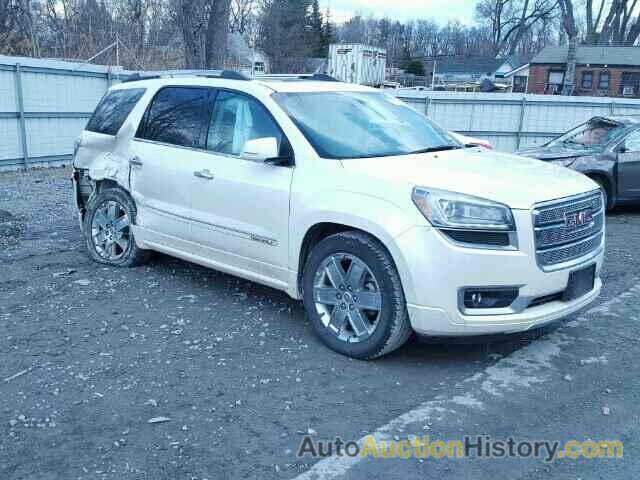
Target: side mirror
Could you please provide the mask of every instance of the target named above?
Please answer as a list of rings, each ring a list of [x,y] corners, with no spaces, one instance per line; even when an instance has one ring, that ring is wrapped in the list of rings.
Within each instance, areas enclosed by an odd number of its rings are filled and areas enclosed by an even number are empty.
[[[627,153],[628,151],[627,147],[623,144],[624,145],[620,145],[616,148],[616,152],[619,153]]]
[[[266,137],[268,138],[263,138],[248,140],[244,145],[241,152],[241,157],[245,159],[261,162],[271,159],[277,158],[279,156],[278,145],[278,140],[274,137]]]

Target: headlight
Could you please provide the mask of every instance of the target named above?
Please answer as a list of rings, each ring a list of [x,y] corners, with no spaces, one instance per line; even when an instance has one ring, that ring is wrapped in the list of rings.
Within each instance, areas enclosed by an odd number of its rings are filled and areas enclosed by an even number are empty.
[[[439,228],[488,230],[515,231],[515,224],[511,210],[505,205],[485,199],[447,191],[419,187],[415,187],[412,196],[414,203],[432,225]]]

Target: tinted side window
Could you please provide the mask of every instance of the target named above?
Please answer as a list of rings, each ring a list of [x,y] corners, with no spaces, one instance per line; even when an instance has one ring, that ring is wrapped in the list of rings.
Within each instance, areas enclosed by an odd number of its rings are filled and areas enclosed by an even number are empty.
[[[105,95],[97,107],[88,124],[85,130],[110,135],[116,135],[122,125],[144,93],[146,89],[124,89],[110,92]]]
[[[137,136],[145,139],[187,147],[199,147],[202,133],[206,126],[207,101],[211,92],[206,89],[196,88],[168,87],[159,91],[155,97],[147,114],[145,122],[139,131]]]
[[[256,139],[273,137],[277,139],[279,148],[282,146],[283,134],[262,105],[257,101],[247,96],[225,91],[221,91],[217,96],[211,118],[207,140],[207,149],[211,151],[230,155],[239,156],[246,141]]]

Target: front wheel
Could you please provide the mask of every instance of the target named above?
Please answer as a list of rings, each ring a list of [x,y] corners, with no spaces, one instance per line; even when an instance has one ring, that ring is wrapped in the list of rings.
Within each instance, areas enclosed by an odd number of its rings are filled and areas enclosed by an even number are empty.
[[[365,233],[352,231],[335,234],[321,241],[312,251],[305,265],[303,275],[303,292],[305,308],[320,339],[330,348],[345,355],[362,359],[372,359],[389,353],[403,345],[412,333],[400,277],[389,253],[378,241]]]
[[[139,248],[136,244],[131,226],[135,221],[137,210],[133,200],[125,191],[118,189],[105,189],[90,199],[87,206],[84,221],[84,235],[89,255],[95,261],[101,263],[119,267],[131,267],[143,264],[149,258],[149,251]]]

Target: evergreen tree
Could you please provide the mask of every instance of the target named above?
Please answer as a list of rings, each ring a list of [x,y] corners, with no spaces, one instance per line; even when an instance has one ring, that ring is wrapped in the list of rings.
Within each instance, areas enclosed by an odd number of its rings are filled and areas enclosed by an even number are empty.
[[[327,58],[329,53],[329,46],[335,42],[335,29],[333,24],[331,21],[331,13],[328,7],[324,16],[324,22],[322,26],[321,49],[321,57]]]
[[[312,0],[309,24],[311,28],[309,34],[310,40],[313,46],[313,50],[312,55],[315,57],[323,57],[323,16],[320,10],[319,1],[317,0]]]
[[[311,0],[273,0],[265,2],[260,16],[261,22],[261,29],[260,46],[270,59],[271,71],[279,73],[295,73],[305,70],[306,61],[313,53],[317,44],[313,42],[313,26],[311,22],[312,5]]]

